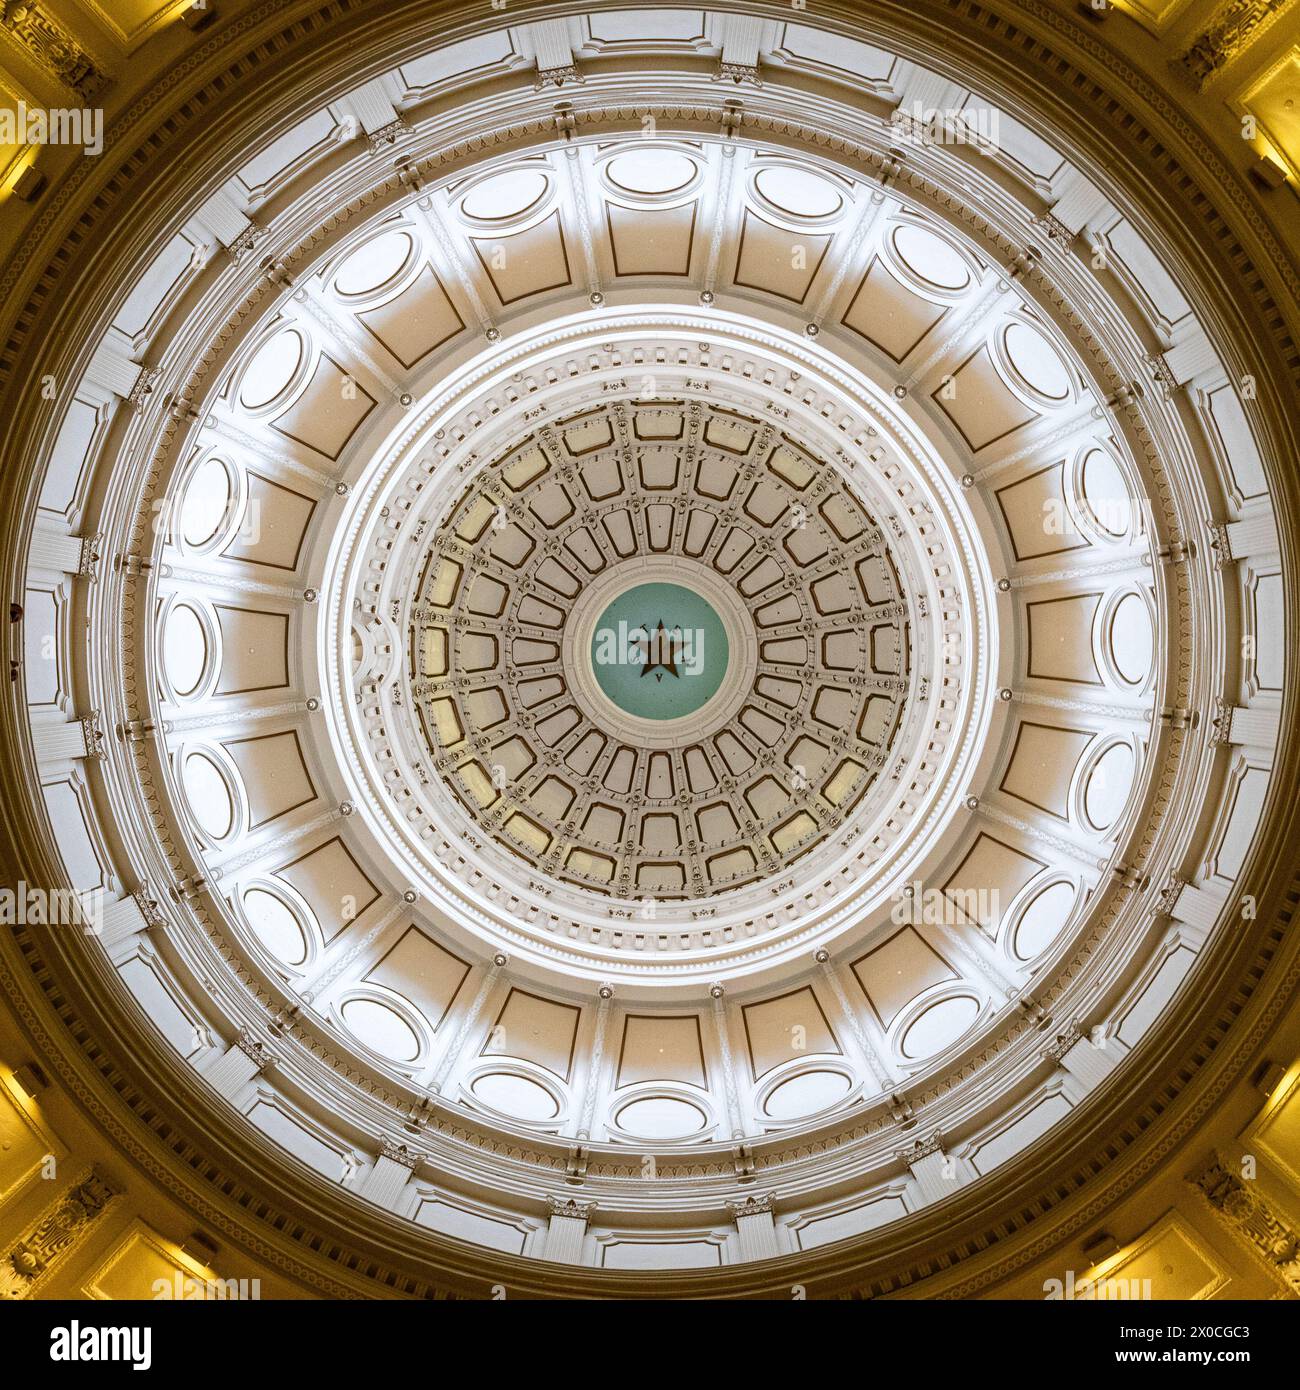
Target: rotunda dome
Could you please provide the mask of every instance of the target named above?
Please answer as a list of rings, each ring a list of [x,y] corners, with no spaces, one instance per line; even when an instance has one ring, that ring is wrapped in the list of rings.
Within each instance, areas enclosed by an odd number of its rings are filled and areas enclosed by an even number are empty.
[[[1191,244],[1142,175],[1106,162],[1107,140],[964,37],[947,53],[900,13],[588,8],[566,19],[530,4],[474,15],[381,4],[351,45],[331,19],[317,62],[220,109],[218,147],[113,200],[98,265],[50,306],[49,397],[17,406],[7,428],[29,466],[13,486],[6,559],[25,602],[8,757],[34,791],[13,832],[27,876],[97,898],[99,931],[14,942],[32,979],[53,978],[184,1104],[197,1153],[215,1141],[256,1154],[258,1185],[369,1250],[385,1231],[410,1288],[477,1289],[492,1269],[539,1291],[558,1262],[583,1271],[575,1292],[676,1294],[711,1269],[722,1294],[824,1274],[824,1291],[908,1284],[917,1232],[955,1271],[979,1244],[944,1232],[1000,1189],[1032,1194],[998,1218],[1010,1236],[1076,1191],[1108,1096],[1148,1104],[1181,1039],[1218,1024],[1214,971],[1241,951],[1239,900],[1280,902],[1287,828],[1278,749],[1293,750],[1291,565],[1287,329],[1279,310],[1264,347],[1262,280],[1223,291],[1233,248]],[[11,392],[38,369],[8,353]]]

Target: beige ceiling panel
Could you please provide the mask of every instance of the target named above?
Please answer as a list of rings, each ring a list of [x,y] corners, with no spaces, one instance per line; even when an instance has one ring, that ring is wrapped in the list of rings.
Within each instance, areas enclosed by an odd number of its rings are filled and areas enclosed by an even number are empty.
[[[426,267],[411,285],[384,305],[357,314],[357,318],[404,367],[410,368],[463,329],[465,325],[442,284],[432,270]]]
[[[1255,118],[1258,131],[1272,151],[1290,171],[1293,179],[1300,178],[1300,45],[1295,45],[1258,80],[1251,86],[1242,99],[1246,111]]]
[[[981,833],[943,889],[944,894],[960,913],[991,933],[996,931],[1007,908],[1018,893],[1046,866],[1044,862],[986,833]]]
[[[615,436],[613,423],[603,414],[593,413],[577,420],[565,427],[562,435],[565,448],[572,457],[577,458],[612,445]],[[596,487],[593,496],[607,495],[603,487]],[[605,467],[611,466],[606,462]]]
[[[470,238],[501,304],[511,304],[530,295],[569,284],[571,275],[567,248],[559,214],[554,213],[526,231],[496,238]]]
[[[504,69],[507,60],[515,55],[512,30],[503,29],[439,47],[402,65],[399,72],[411,91],[425,92],[441,84],[450,85],[480,76],[492,68]]]
[[[1238,768],[1228,801],[1229,813],[1217,845],[1209,860],[1216,878],[1230,882],[1236,879],[1242,868],[1262,812],[1269,781],[1268,768],[1246,764]]]
[[[42,789],[47,811],[60,833],[64,866],[75,888],[84,891],[107,886],[105,862],[106,855],[99,837],[93,834],[91,828],[95,823],[86,786],[81,777],[69,775],[44,784]]]
[[[291,407],[272,422],[272,428],[289,438],[306,445],[330,460],[337,459],[377,403],[358,381],[329,357],[322,355],[307,386]]]
[[[434,1029],[439,1028],[471,968],[467,963],[450,953],[415,926],[410,926],[364,978],[366,982],[390,988],[405,999],[426,1018]]]
[[[277,1097],[270,1099],[259,1098],[247,1113],[246,1118],[271,1139],[333,1182],[340,1182],[348,1172],[350,1164],[349,1147],[345,1141],[326,1130],[316,1122],[307,1120],[291,1105]]]
[[[862,989],[882,1024],[886,1029],[904,1007],[927,988],[959,977],[949,964],[932,949],[913,927],[904,927],[880,946],[853,963],[852,967]]]
[[[1247,418],[1236,385],[1228,384],[1199,395],[1198,406],[1207,420],[1208,431],[1216,447],[1215,452],[1229,492],[1237,495],[1242,502],[1268,494],[1268,486],[1259,449]]]
[[[552,820],[563,820],[576,795],[576,789],[556,776],[546,776],[528,798],[528,803],[531,809],[544,818]]]
[[[879,83],[886,81],[898,60],[893,54],[840,33],[833,33],[794,23],[784,25],[783,52],[858,86],[863,81]]]
[[[263,825],[313,800],[317,794],[307,769],[296,730],[282,733],[229,741],[224,746],[237,765],[248,797],[251,828]]]
[[[669,812],[644,814],[641,824],[641,840],[648,854],[672,854],[680,851],[682,843],[681,828],[676,814]]]
[[[533,1062],[565,1080],[569,1080],[580,1012],[577,1007],[544,999],[518,989],[512,989],[490,1032],[481,1054],[485,1056],[497,1055],[514,1057]]]
[[[276,186],[299,173],[311,163],[333,152],[336,121],[327,108],[309,116],[271,143],[238,171],[236,177],[250,195],[257,197],[270,196]]]
[[[86,10],[108,30],[122,47],[124,55],[131,54],[167,24],[179,22],[183,12],[193,4],[193,0],[77,0],[78,4]]]
[[[945,316],[947,308],[912,292],[893,276],[878,258],[874,257],[868,270],[843,317],[844,324],[878,347],[897,363],[903,361]]]
[[[607,220],[616,276],[650,275],[687,276],[690,268],[698,207],[696,203],[665,209],[629,208],[607,202]]]
[[[9,112],[13,122],[12,130],[6,130],[6,135],[13,133],[14,141],[0,140],[0,202],[5,197],[12,184],[35,159],[37,149],[22,142],[16,117],[21,101],[31,105],[38,104],[32,92],[11,72],[0,72],[0,107]]]
[[[742,224],[735,279],[737,285],[768,292],[797,303],[803,302],[833,238],[829,235],[789,231],[747,211]]]
[[[591,38],[599,43],[602,49],[609,47],[633,48],[670,43],[694,45],[705,38],[706,15],[703,11],[662,6],[596,12],[584,20]]]
[[[1009,764],[1001,782],[1001,789],[1017,799],[1062,819],[1069,819],[1068,794],[1072,778],[1079,759],[1094,736],[1084,731],[1025,721],[1018,728]]]
[[[1010,1123],[1004,1123],[979,1142],[970,1155],[970,1161],[980,1174],[988,1173],[1031,1145],[1068,1114],[1071,1108],[1069,1101],[1060,1092],[1043,1096]]]
[[[1258,1124],[1244,1138],[1274,1162],[1296,1190],[1300,1190],[1300,1073],[1294,1065],[1289,1070],[1289,1084],[1286,1077],[1275,1087],[1264,1115]]]
[[[798,1224],[790,1223],[801,1250],[810,1250],[829,1243],[861,1234],[905,1216],[908,1210],[902,1196],[888,1194],[825,1216],[814,1217]]]
[[[1027,675],[1034,678],[1097,685],[1103,684],[1093,655],[1092,634],[1095,615],[1103,595],[1097,593],[1087,593],[1056,599],[1033,602],[1026,605],[1028,632]]]
[[[684,435],[686,426],[685,415],[682,409],[676,406],[666,407],[655,406],[635,409],[632,413],[632,423],[634,436],[640,440],[680,440]]]
[[[703,437],[706,443],[729,453],[740,455],[748,453],[756,437],[757,429],[753,424],[725,412],[720,411],[709,415],[704,426]]]
[[[14,1100],[6,1087],[0,1083],[0,1204],[37,1172],[49,1150],[48,1142]]]
[[[227,558],[276,569],[291,571],[297,568],[304,538],[316,504],[312,498],[248,470],[248,502],[236,534],[222,552]]]
[[[601,1265],[605,1268],[630,1271],[651,1270],[716,1268],[722,1264],[722,1246],[715,1242],[705,1241],[620,1240],[601,1246]]]
[[[806,986],[779,997],[743,1007],[742,1017],[754,1078],[758,1079],[776,1066],[810,1054],[837,1053],[841,1051],[829,1022],[811,988]]]
[[[514,1222],[489,1216],[440,1200],[426,1200],[421,1203],[414,1217],[417,1224],[472,1244],[516,1255],[523,1253],[528,1232],[526,1224],[521,1221]]]
[[[160,1298],[202,1297],[212,1273],[186,1255],[143,1222],[136,1221],[102,1264],[86,1280],[81,1291],[91,1299],[144,1302]]]
[[[222,664],[216,694],[232,694],[279,689],[288,686],[288,651],[289,615],[220,605],[215,605],[222,638]]]
[[[625,1021],[617,1071],[616,1088],[648,1081],[674,1081],[706,1088],[707,1080],[700,1021],[697,1015],[677,1016],[628,1015]]]
[[[341,929],[364,914],[380,897],[379,889],[370,881],[341,838],[335,837],[276,871],[277,876],[289,883],[304,899],[312,910],[328,942]]]
[[[1021,561],[1088,547],[1090,543],[1081,533],[1066,503],[1064,489],[1064,461],[1039,470],[1020,480],[997,490],[995,494],[1010,537],[1015,558]]]
[[[1284,643],[1268,640],[1270,635],[1287,631],[1283,576],[1278,572],[1258,574],[1255,579],[1252,607],[1253,628],[1257,638],[1254,665],[1254,678],[1261,691],[1282,693],[1284,679]]]
[[[1118,1261],[1106,1263],[1100,1279],[1128,1281],[1129,1297],[1167,1301],[1199,1301],[1211,1298],[1229,1283],[1230,1275],[1219,1254],[1176,1212],[1170,1212],[1129,1246]]]
[[[1134,290],[1149,310],[1154,320],[1166,328],[1182,319],[1191,310],[1176,280],[1153,252],[1149,244],[1128,220],[1119,220],[1106,231],[1105,240],[1111,259],[1117,262]]]

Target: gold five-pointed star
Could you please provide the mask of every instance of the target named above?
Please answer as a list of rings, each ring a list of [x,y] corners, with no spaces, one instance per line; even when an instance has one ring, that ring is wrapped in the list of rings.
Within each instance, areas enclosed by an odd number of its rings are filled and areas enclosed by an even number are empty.
[[[643,663],[641,673],[641,677],[654,672],[656,681],[661,681],[663,671],[667,671],[678,679],[680,675],[676,665],[681,645],[674,642],[661,617],[657,629],[646,639],[640,643]],[[652,659],[657,651],[659,659]],[[663,659],[666,648],[668,659]]]

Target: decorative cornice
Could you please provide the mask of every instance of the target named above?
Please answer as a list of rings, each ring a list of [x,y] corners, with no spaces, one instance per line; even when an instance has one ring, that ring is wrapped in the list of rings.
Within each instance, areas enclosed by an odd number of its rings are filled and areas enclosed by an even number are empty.
[[[1275,14],[1286,8],[1291,0],[1229,0],[1215,12],[1207,28],[1202,31],[1182,55],[1180,61],[1202,89],[1216,72],[1228,63],[1246,44],[1260,27]]]
[[[117,1194],[116,1190],[94,1172],[88,1172],[51,1203],[6,1253],[0,1266],[0,1301],[31,1298],[55,1264],[77,1244]]]
[[[1223,1159],[1216,1154],[1199,1172],[1189,1175],[1188,1181],[1197,1187],[1224,1224],[1249,1246],[1288,1287],[1293,1295],[1300,1297],[1300,1232],[1245,1180],[1225,1167]]]
[[[73,35],[42,4],[19,0],[5,0],[0,17],[0,27],[27,50],[28,55],[48,74],[86,100],[93,98],[108,84],[108,78],[81,47]]]

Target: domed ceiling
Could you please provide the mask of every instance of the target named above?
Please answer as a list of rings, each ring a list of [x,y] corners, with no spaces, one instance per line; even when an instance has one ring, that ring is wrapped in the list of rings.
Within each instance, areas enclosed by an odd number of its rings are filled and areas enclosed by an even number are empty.
[[[410,59],[244,151],[132,272],[51,437],[26,600],[27,641],[60,654],[23,670],[49,821],[75,886],[106,891],[103,958],[164,1037],[272,1146],[425,1227],[496,1250],[545,1256],[545,1201],[573,1199],[587,1233],[567,1258],[614,1268],[695,1268],[811,1248],[889,1223],[995,1170],[1051,1131],[1124,1060],[1188,980],[1234,883],[1268,787],[1281,681],[1282,582],[1261,451],[1237,378],[1140,221],[1039,128],[899,56],[798,23],[763,21],[764,99],[780,108],[783,83],[817,82],[826,108],[756,118],[690,64],[745,49],[736,15],[615,11],[490,30]],[[438,114],[453,94],[516,75],[545,32],[576,63],[655,52],[681,100],[631,115],[616,72],[561,91],[514,85],[497,116],[510,140],[463,140]],[[925,142],[889,113],[942,86],[952,109],[997,116],[998,141]],[[766,1235],[739,1243],[724,1203],[742,1200],[760,1170]],[[1271,638],[1227,652],[1227,632]],[[90,627],[70,625],[73,585]]]
[[[832,481],[831,468],[761,421],[683,401],[649,405],[613,404],[556,423],[514,448],[453,507],[423,565],[411,630],[413,693],[436,763],[475,822],[537,869],[619,897],[676,900],[710,894],[782,872],[835,829],[863,798],[886,761],[908,684],[907,612],[883,536],[861,502]]]

